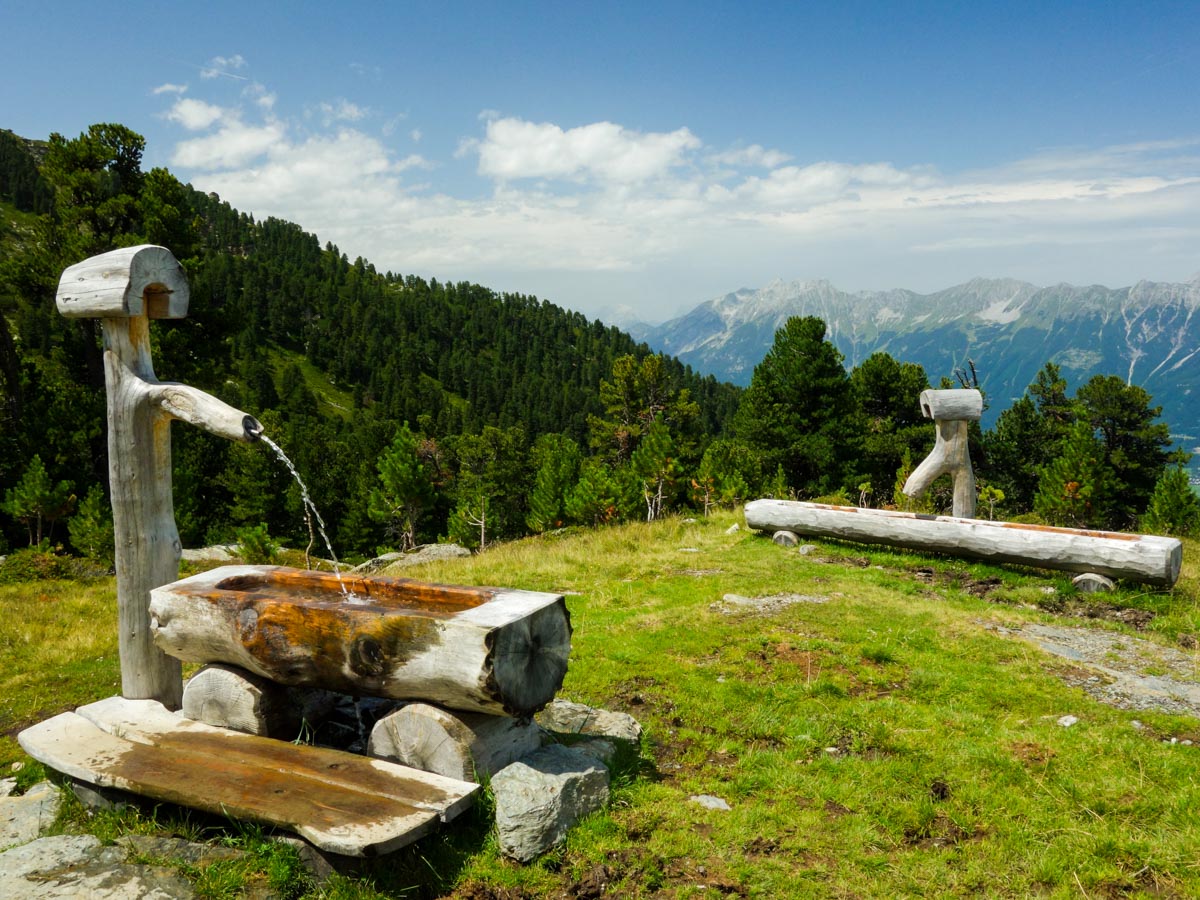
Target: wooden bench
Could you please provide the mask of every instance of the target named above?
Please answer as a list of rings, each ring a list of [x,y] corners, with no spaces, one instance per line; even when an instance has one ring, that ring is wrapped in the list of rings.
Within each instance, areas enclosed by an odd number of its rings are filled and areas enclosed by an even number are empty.
[[[59,715],[23,731],[17,738],[26,753],[65,775],[99,787],[115,788],[229,817],[269,824],[294,831],[322,850],[357,857],[380,855],[401,848],[467,809],[480,786],[364,756],[254,736],[189,720],[153,701],[114,697]]]

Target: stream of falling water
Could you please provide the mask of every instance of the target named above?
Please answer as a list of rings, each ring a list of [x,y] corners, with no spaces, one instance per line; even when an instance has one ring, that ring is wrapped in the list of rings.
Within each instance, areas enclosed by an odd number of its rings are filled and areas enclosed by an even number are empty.
[[[281,447],[263,433],[259,439],[269,446],[278,458],[288,469],[300,488],[303,503],[311,513],[317,524],[318,530],[332,561],[334,572],[343,595],[347,600],[356,601],[357,597],[349,591],[340,574],[340,565],[327,533],[325,524],[311,498],[304,482],[293,463],[287,456]]]

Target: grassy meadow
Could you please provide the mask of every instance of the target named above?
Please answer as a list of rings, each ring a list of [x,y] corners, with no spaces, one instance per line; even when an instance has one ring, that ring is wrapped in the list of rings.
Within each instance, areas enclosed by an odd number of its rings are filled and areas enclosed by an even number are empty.
[[[1172,592],[1129,585],[1102,600],[1074,595],[1069,577],[825,542],[805,556],[744,530],[727,532],[740,517],[730,514],[556,534],[500,546],[478,556],[405,570],[406,576],[464,584],[488,584],[567,593],[575,633],[570,667],[561,697],[633,714],[646,729],[642,747],[618,766],[610,808],[583,821],[562,847],[524,868],[500,859],[490,830],[486,797],[480,809],[402,852],[314,887],[253,831],[170,809],[91,815],[71,802],[57,827],[114,836],[127,831],[183,834],[255,847],[240,871],[221,877],[186,869],[206,896],[235,896],[257,884],[272,884],[277,896],[518,898],[527,897],[917,897],[922,896],[1177,897],[1200,896],[1200,725],[1194,718],[1106,707],[1063,680],[1073,666],[999,630],[1038,621],[1130,632],[1129,625],[1077,615],[1100,602],[1153,613],[1142,636],[1154,644],[1194,646],[1200,630],[1200,585],[1193,543],[1186,547],[1184,577]],[[0,764],[23,760],[14,734],[35,720],[118,691],[114,585],[105,579],[88,583],[38,582],[0,587]],[[800,593],[805,600],[767,614],[721,607],[730,593],[750,597]],[[720,797],[731,809],[711,810],[689,800],[698,794]]]

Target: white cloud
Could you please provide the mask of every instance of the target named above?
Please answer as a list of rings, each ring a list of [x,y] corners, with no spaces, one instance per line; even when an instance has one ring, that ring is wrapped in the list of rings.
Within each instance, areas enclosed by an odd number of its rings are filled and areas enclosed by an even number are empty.
[[[215,134],[178,143],[172,157],[172,164],[180,167],[204,170],[228,169],[246,165],[265,153],[284,139],[286,128],[279,122],[270,122],[261,126],[249,126],[237,120],[226,122]]]
[[[184,94],[187,90],[189,86],[170,83],[165,83],[154,88],[151,92],[154,96],[166,94]]]
[[[166,115],[168,119],[182,125],[186,129],[194,131],[206,129],[223,118],[227,114],[223,108],[203,101],[191,98],[178,99]]]
[[[265,86],[257,82],[252,82],[243,91],[243,95],[253,101],[258,107],[267,112],[272,110],[277,100],[277,95],[273,92],[269,91]]]
[[[621,184],[631,184],[665,176],[671,169],[685,162],[687,152],[700,148],[700,141],[686,127],[667,133],[638,133],[609,122],[601,122],[565,130],[551,123],[534,123],[512,118],[488,120],[485,139],[478,145],[480,174],[503,180],[536,178],[569,179],[588,179]]]
[[[468,166],[425,154],[406,155],[355,127],[370,111],[344,100],[313,107],[305,131],[253,106],[261,121],[250,123],[231,110],[178,98],[168,117],[188,129],[217,126],[212,134],[180,140],[172,160],[198,188],[214,191],[244,211],[287,218],[385,269],[476,280],[498,288],[529,291],[577,308],[594,310],[619,298],[652,319],[735,287],[760,285],[774,277],[827,277],[848,289],[903,286],[930,291],[976,275],[1004,274],[1042,283],[1064,280],[1129,284],[1141,277],[1184,279],[1198,268],[1195,248],[1200,242],[1200,162],[1188,155],[1200,142],[1184,138],[1122,146],[1043,151],[985,171],[941,172],[931,165],[901,167],[890,162],[798,161],[758,145],[713,152],[689,128],[645,133],[605,121],[573,128],[495,115],[482,117],[478,136],[461,139],[453,156],[475,158],[485,185],[448,184]],[[419,126],[407,135],[419,142]]]
[[[213,57],[205,66],[201,67],[200,74],[201,78],[208,79],[223,77],[241,80],[249,80],[246,76],[238,75],[231,71],[243,68],[247,65],[246,60],[239,53],[229,57],[219,56]]]
[[[334,102],[323,102],[318,105],[318,109],[321,114],[323,124],[327,127],[334,122],[355,122],[363,119],[369,115],[369,110],[343,98],[340,98]]]
[[[773,169],[792,159],[790,155],[778,150],[769,150],[756,143],[746,147],[726,151],[708,156],[708,161],[717,165],[735,167],[751,167]]]

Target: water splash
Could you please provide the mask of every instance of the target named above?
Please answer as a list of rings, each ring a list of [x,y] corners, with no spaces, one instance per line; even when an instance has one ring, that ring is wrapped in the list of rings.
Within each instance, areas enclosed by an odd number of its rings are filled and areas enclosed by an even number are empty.
[[[297,469],[279,445],[263,434],[258,438],[271,448],[277,457],[288,469],[300,488],[302,502],[311,513],[317,524],[318,530],[332,561],[334,573],[344,597],[353,602],[362,602],[348,589],[341,576],[339,562],[327,533],[325,524],[312,500],[307,488]]]

